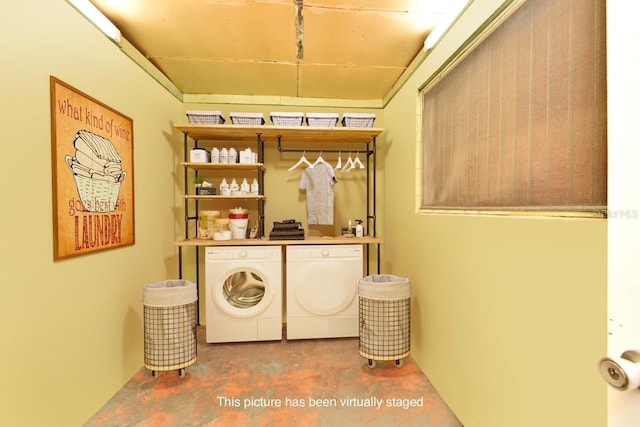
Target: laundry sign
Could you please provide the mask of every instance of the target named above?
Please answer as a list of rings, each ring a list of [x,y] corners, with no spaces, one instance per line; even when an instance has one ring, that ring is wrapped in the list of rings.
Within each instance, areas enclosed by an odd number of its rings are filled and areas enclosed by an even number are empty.
[[[107,249],[134,244],[133,141],[133,120],[115,110],[59,80],[51,75],[50,79],[51,93],[54,243],[54,260],[62,259]]]

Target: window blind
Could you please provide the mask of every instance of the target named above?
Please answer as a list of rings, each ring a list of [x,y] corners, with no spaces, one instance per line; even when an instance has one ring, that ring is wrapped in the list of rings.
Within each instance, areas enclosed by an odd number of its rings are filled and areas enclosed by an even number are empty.
[[[496,210],[602,210],[606,208],[606,120],[605,2],[598,0],[529,0],[512,14],[506,21],[469,53],[423,95],[423,172],[422,208]]]

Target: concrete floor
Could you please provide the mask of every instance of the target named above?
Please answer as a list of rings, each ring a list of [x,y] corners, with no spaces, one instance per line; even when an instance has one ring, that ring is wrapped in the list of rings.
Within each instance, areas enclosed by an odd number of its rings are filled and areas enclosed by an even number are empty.
[[[198,361],[186,369],[186,376],[180,380],[177,371],[159,372],[156,379],[144,367],[96,414],[87,422],[87,426],[317,426],[427,426],[452,427],[461,425],[410,356],[403,360],[403,366],[398,368],[393,362],[377,361],[375,368],[370,368],[358,352],[359,339],[331,339],[222,344],[205,344],[204,327],[198,327]]]

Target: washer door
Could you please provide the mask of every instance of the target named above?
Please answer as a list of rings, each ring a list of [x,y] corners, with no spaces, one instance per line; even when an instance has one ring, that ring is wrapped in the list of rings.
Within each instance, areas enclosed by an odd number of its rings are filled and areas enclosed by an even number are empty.
[[[299,269],[294,290],[296,300],[300,307],[315,315],[334,315],[348,307],[355,298],[357,291],[357,279],[353,274],[353,268],[348,268],[344,263],[324,260],[319,263],[311,263]]]
[[[228,271],[224,280],[220,282],[213,284],[213,298],[216,304],[222,311],[231,316],[241,318],[246,318],[255,317],[267,308],[271,303],[273,299],[273,287],[264,273],[250,266],[243,266]]]

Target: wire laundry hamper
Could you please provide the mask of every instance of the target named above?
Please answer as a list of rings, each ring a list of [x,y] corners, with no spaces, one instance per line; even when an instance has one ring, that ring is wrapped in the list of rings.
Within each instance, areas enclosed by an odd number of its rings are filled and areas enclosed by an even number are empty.
[[[158,371],[178,370],[181,379],[185,376],[185,368],[195,363],[197,359],[196,324],[197,289],[195,284],[184,280],[170,280],[153,284],[145,285],[143,293],[144,319],[144,364],[146,368],[152,371],[152,375],[156,376]]]
[[[359,352],[361,356],[368,359],[368,366],[372,368],[375,364],[375,360],[387,361],[394,360],[397,367],[402,366],[402,359],[408,356],[410,352],[410,303],[411,295],[409,279],[391,275],[373,275],[360,279],[358,288],[359,302]]]

